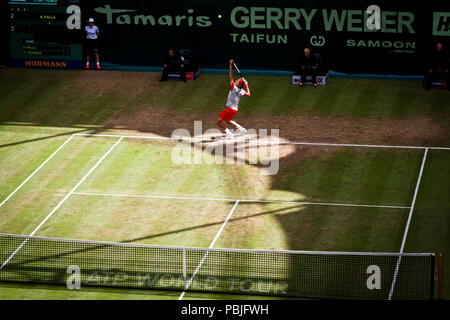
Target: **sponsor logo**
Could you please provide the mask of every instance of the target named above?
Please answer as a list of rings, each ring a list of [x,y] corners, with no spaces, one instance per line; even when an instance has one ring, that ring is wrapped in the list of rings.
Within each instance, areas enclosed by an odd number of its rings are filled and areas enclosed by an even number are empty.
[[[44,68],[68,68],[68,64],[67,61],[63,61],[43,60],[25,60],[25,67]]]
[[[410,12],[396,11],[382,11],[377,5],[371,5],[365,10],[349,10],[297,8],[253,7],[237,6],[232,9],[228,17],[231,27],[235,29],[229,33],[231,43],[256,44],[283,45],[288,44],[288,34],[282,32],[291,31],[374,33],[415,34],[413,26],[414,20],[414,14]],[[108,25],[128,25],[152,27],[198,27],[205,28],[212,27],[218,21],[209,16],[198,15],[192,8],[178,14],[173,14],[154,12],[142,12],[137,9],[125,9],[113,8],[108,3],[102,7],[98,7],[94,9]],[[313,35],[310,39],[310,45],[320,47],[326,43],[323,36]],[[72,10],[73,15],[67,25],[72,27],[78,23],[76,10]]]
[[[415,42],[399,41],[391,41],[385,40],[387,41],[379,40],[364,40],[348,39],[347,41],[347,45],[350,46],[366,47],[377,48],[394,48],[398,49],[403,48],[414,49],[415,47]]]
[[[165,15],[157,16],[150,14],[145,15],[137,12],[137,10],[121,9],[113,9],[110,5],[106,5],[103,7],[94,8],[95,12],[106,15],[106,20],[107,24],[130,25],[148,25],[153,26],[157,25],[162,26],[187,26],[191,27],[195,26],[200,27],[208,27],[212,25],[210,17],[206,16],[195,16],[194,9],[188,9],[185,15]]]
[[[323,46],[325,43],[325,38],[322,36],[313,35],[310,39],[310,44],[313,46]]]
[[[434,12],[433,15],[433,28],[432,32],[433,36],[450,36],[450,12]]]
[[[377,48],[390,49],[390,52],[394,52],[413,53],[415,52],[415,47],[416,43],[413,41],[400,41],[378,40],[369,40],[347,39],[345,44],[349,47],[370,48]]]

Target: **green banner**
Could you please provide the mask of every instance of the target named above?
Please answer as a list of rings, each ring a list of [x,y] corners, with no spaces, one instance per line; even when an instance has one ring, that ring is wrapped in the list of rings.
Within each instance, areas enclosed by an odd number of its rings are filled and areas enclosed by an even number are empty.
[[[442,3],[412,4],[398,1],[327,1],[309,0],[305,1],[219,0],[202,1],[196,0],[129,0],[55,1],[63,6],[75,5],[80,7],[78,25],[72,15],[66,14],[68,25],[75,26],[81,36],[87,19],[93,17],[100,30],[99,42],[101,59],[114,64],[128,66],[161,66],[164,52],[170,47],[194,50],[203,68],[225,68],[229,58],[236,59],[242,69],[295,70],[300,56],[305,47],[310,47],[312,51],[323,55],[325,63],[334,71],[352,73],[402,74],[422,74],[428,57],[437,41],[441,41],[447,47],[450,37],[450,5]]]

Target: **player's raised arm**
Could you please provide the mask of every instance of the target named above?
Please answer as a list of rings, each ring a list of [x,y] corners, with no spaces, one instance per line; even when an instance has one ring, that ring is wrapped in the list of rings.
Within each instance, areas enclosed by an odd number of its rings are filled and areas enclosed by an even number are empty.
[[[246,93],[245,96],[250,96],[250,94],[251,96],[250,91],[247,80],[244,79],[244,85]]]
[[[229,64],[229,74],[230,84],[232,85],[234,83],[233,76],[233,68],[232,70],[234,61],[233,59],[230,59]]]

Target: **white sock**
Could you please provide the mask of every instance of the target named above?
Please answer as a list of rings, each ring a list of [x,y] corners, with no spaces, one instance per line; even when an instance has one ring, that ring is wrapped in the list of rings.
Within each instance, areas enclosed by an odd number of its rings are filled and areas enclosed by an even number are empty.
[[[89,66],[89,62],[87,62],[86,65]]]
[[[240,130],[245,129],[243,127],[238,124],[236,124],[236,128]]]
[[[227,127],[225,130],[225,133],[228,135],[233,135],[231,132]]]
[[[99,65],[99,62],[97,62],[97,65]]]

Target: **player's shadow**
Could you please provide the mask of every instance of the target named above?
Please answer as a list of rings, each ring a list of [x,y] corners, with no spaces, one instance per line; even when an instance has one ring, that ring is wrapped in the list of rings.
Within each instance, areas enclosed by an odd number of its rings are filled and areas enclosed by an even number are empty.
[[[207,153],[218,162],[225,163],[242,164],[254,166],[260,168],[270,168],[270,159],[260,159],[261,152],[261,148],[265,148],[265,155],[270,156],[270,152],[269,152],[273,145],[273,143],[269,140],[267,146],[262,146],[254,141],[256,139],[246,140],[242,137],[238,137],[239,140],[225,140],[220,137],[217,137],[212,141],[208,139],[206,140],[194,141],[186,139],[181,140],[178,142],[196,150]]]

